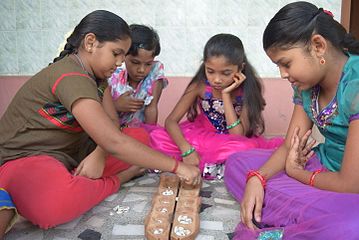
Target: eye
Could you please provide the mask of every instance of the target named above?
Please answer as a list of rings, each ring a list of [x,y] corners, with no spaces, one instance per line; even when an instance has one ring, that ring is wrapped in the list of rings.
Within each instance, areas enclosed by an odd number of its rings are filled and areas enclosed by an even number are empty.
[[[214,72],[214,71],[210,69],[206,69],[206,73],[209,74],[213,74]]]
[[[222,73],[224,74],[222,75],[227,76],[229,76],[233,73],[230,71],[226,71]]]
[[[140,63],[134,60],[131,60],[131,63],[137,65]]]
[[[290,68],[290,62],[287,62],[285,63],[280,64],[285,68]]]

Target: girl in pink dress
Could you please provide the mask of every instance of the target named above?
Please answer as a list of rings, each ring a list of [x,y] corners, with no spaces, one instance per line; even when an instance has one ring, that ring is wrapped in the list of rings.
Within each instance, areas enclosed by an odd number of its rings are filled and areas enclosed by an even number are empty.
[[[236,152],[254,148],[274,148],[281,143],[282,139],[267,140],[260,136],[264,131],[264,122],[262,114],[265,105],[265,101],[262,95],[262,86],[260,81],[256,76],[253,68],[246,58],[241,40],[236,36],[229,34],[219,34],[212,37],[206,44],[204,51],[203,62],[177,104],[165,121],[165,128],[156,128],[150,132],[151,147],[184,162],[199,166],[205,177],[212,178],[222,176],[222,165],[229,155]],[[187,112],[187,121],[179,123]]]

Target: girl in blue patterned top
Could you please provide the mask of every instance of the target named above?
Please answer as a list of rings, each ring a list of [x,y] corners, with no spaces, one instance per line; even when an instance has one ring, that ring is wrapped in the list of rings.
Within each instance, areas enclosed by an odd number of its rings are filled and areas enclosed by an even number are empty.
[[[274,234],[278,237],[282,236],[286,239],[359,239],[358,225],[359,219],[359,158],[359,120],[359,44],[333,17],[332,13],[307,2],[295,2],[285,6],[273,17],[264,31],[263,46],[270,59],[278,66],[282,78],[286,79],[292,84],[294,91],[294,110],[284,144],[274,152],[261,153],[250,151],[233,155],[228,159],[225,175],[225,182],[228,189],[241,202],[241,217],[242,223],[236,230],[236,239],[258,239],[266,239],[270,236],[275,239]],[[308,141],[314,123],[325,138],[325,141],[314,148],[314,141]],[[257,230],[266,227],[271,231]]]
[[[204,171],[204,176],[211,178],[217,175],[210,172],[214,169],[220,170],[217,165],[223,164],[229,154],[253,148],[262,148],[274,147],[280,143],[281,139],[269,141],[260,136],[264,130],[264,123],[262,115],[265,103],[262,93],[262,86],[251,65],[246,58],[241,40],[236,36],[229,34],[218,34],[209,39],[204,48],[203,62],[174,109],[167,118],[165,124],[166,130],[159,128],[150,133],[152,147],[176,158],[190,164],[197,165]],[[179,124],[180,120],[187,113],[188,121]],[[200,115],[196,110],[200,108]]]

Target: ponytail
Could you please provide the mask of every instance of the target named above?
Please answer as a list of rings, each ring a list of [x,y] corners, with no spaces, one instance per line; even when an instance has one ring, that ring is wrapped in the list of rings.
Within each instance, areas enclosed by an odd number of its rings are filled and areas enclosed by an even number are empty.
[[[58,61],[68,55],[77,52],[80,47],[85,36],[89,33],[93,33],[96,37],[97,40],[101,43],[107,41],[113,41],[126,39],[131,37],[130,30],[128,25],[122,18],[115,14],[111,12],[104,10],[97,10],[92,12],[85,16],[75,28],[71,35],[67,39],[64,49],[53,61],[54,62]]]
[[[53,63],[54,63],[60,60],[66,56],[71,54],[76,52],[74,51],[77,49],[73,44],[69,43],[70,36],[67,40],[67,42],[64,47],[64,50],[60,52],[59,56],[55,58],[54,57]]]
[[[343,48],[344,49],[351,53],[359,55],[359,41],[355,39],[353,35],[349,33],[345,34],[345,35],[341,44],[342,44]]]

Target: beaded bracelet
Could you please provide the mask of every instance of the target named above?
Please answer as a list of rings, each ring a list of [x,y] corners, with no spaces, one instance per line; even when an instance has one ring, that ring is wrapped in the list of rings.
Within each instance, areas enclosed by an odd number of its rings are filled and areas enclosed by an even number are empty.
[[[227,130],[231,129],[235,127],[241,123],[241,121],[238,117],[237,121],[236,121],[233,123],[227,126],[226,127]]]
[[[182,158],[187,156],[194,152],[195,150],[195,149],[192,145],[191,148],[185,152],[184,151],[181,155]]]
[[[314,180],[317,174],[323,171],[322,169],[317,169],[319,170],[314,171],[311,176],[310,178],[309,185],[312,186],[314,185]]]
[[[174,173],[176,173],[177,170],[179,165],[179,161],[175,159],[174,158],[175,162],[175,165],[171,172]]]
[[[266,186],[266,179],[257,171],[252,170],[248,172],[247,175],[246,182],[248,182],[248,181],[251,177],[255,176],[260,180],[261,184],[263,187],[264,190]]]

